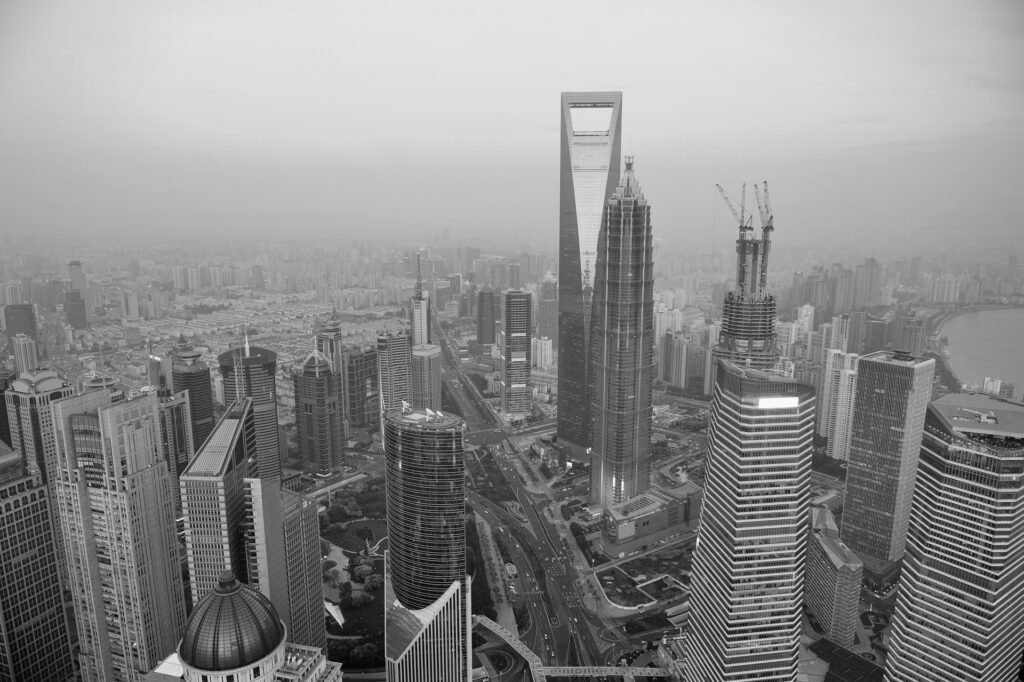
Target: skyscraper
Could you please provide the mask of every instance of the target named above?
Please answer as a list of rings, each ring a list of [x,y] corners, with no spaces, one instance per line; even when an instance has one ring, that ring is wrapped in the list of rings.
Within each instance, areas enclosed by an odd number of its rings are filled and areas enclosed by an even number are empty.
[[[428,679],[440,682],[465,682],[470,672],[469,621],[469,581],[465,572],[465,453],[463,440],[466,424],[459,418],[433,411],[401,409],[384,412],[382,421],[386,462],[385,475],[389,548],[386,559],[385,650],[388,679],[394,682],[417,682]]]
[[[244,347],[232,349],[221,354],[218,359],[223,380],[225,400],[228,404],[241,401],[246,397],[253,398],[253,411],[255,416],[257,451],[257,477],[280,481],[281,472],[276,383],[276,352],[257,347],[250,347],[247,338]]]
[[[415,345],[412,349],[412,398],[411,403],[414,408],[428,408],[434,410],[441,410],[441,347],[436,345]]]
[[[818,434],[829,439],[828,450],[829,456],[841,459],[846,459],[852,415],[857,363],[859,359],[858,355],[833,348],[825,352],[825,360],[820,383],[817,428]]]
[[[32,337],[22,334],[18,334],[12,340],[15,369],[16,374],[29,371],[38,367],[39,363],[36,342]]]
[[[915,682],[919,680],[955,680],[967,682],[1017,681],[1024,642],[1024,486],[1024,405],[978,395],[950,394],[932,403],[927,412],[906,542],[906,552],[893,621],[885,678],[889,682]]]
[[[859,357],[841,535],[843,542],[859,556],[865,565],[865,578],[881,583],[897,569],[896,564],[903,556],[926,410],[930,399],[935,363],[934,359],[922,359],[897,351],[882,351]]]
[[[65,296],[64,309],[68,324],[75,330],[80,330],[88,328],[87,305],[82,291],[73,290],[66,292]]]
[[[540,294],[538,303],[537,338],[547,337],[551,338],[557,350],[558,326],[558,282],[554,279],[546,279],[540,283]]]
[[[41,472],[43,483],[47,483],[54,474],[57,463],[57,446],[54,435],[52,414],[50,408],[50,403],[74,395],[75,389],[50,370],[21,373],[4,393],[13,449],[23,455],[27,462],[33,462],[36,469]]]
[[[136,681],[176,647],[185,622],[185,607],[175,525],[173,479],[159,449],[159,421],[155,394],[113,404],[111,391],[96,390],[53,402],[54,431],[57,437],[57,467],[51,484],[62,531],[78,634],[80,671],[85,682],[112,680]]]
[[[344,445],[345,427],[340,377],[333,372],[329,358],[315,350],[292,374],[295,400],[296,434],[299,456],[304,471],[327,477],[332,471],[332,462],[335,454],[341,454]]]
[[[488,289],[480,291],[478,296],[477,315],[477,343],[483,345],[490,344],[494,344],[496,339],[495,330],[496,321],[495,312],[496,304],[493,290]]]
[[[5,578],[0,588],[0,679],[24,682],[44,682],[70,680],[73,672],[69,631],[62,598],[63,590],[59,579],[58,560],[51,524],[52,507],[43,480],[32,459],[26,460],[21,453],[12,451],[0,443],[0,528],[0,572]]]
[[[511,419],[520,419],[530,414],[532,399],[530,379],[532,363],[532,294],[518,289],[505,292],[505,299],[501,344],[501,396],[503,413]]]
[[[811,529],[806,566],[804,599],[807,610],[816,617],[829,639],[842,647],[849,648],[853,646],[859,614],[863,564],[839,539],[839,532],[832,514],[828,507],[811,507]]]
[[[87,284],[81,261],[77,260],[72,260],[68,262],[69,282],[69,291],[76,291],[83,292],[83,297]]]
[[[647,490],[650,486],[654,322],[653,317],[654,284],[653,245],[649,205],[634,176],[632,157],[626,157],[626,169],[620,184],[606,205],[598,247],[590,336],[590,405],[592,461],[590,503],[606,505],[616,504]]]
[[[172,361],[171,370],[174,391],[188,390],[191,415],[192,438],[195,449],[200,448],[213,429],[214,425],[213,400],[210,369],[201,359],[201,353],[186,346],[175,350]]]
[[[4,328],[8,337],[13,338],[20,333],[38,339],[38,331],[33,304],[23,303],[6,305],[3,310],[4,316]]]
[[[230,406],[212,434],[180,478],[180,483],[191,594],[194,602],[216,585],[221,571],[230,570],[271,600],[289,627],[291,641],[311,646],[323,646],[325,642],[322,594],[322,576],[316,505],[303,495],[280,487],[277,481],[251,477],[257,454],[257,432],[252,398]]]
[[[813,439],[814,397],[812,387],[762,371],[722,362],[719,366],[709,422],[707,470],[699,532],[693,560],[690,631],[686,660],[687,680],[694,682],[722,682],[751,679],[755,672],[760,679],[796,681],[804,582],[804,572],[809,522],[810,467]]]
[[[366,348],[352,347],[345,349],[342,356],[343,370],[342,376],[345,394],[345,415],[350,428],[364,428],[378,423],[380,411],[379,377],[376,348]]]
[[[411,333],[413,345],[425,345],[431,343],[431,332],[430,301],[423,290],[420,262],[420,255],[417,253],[417,276],[415,292],[411,300]]]
[[[410,402],[412,398],[411,359],[411,338],[406,334],[383,330],[378,332],[377,341],[377,362],[379,374],[380,406],[381,412],[401,408],[403,401]]]
[[[157,391],[158,411],[160,418],[160,439],[161,451],[168,464],[169,469],[175,479],[179,476],[195,453],[191,420],[190,393],[184,390],[173,393]]]
[[[622,92],[563,92],[561,98],[560,202],[558,288],[559,309],[558,326],[558,392],[557,439],[580,455],[589,445],[588,344],[590,331],[591,299],[597,262],[598,243],[603,210],[620,177],[621,115]]]
[[[712,349],[713,363],[705,379],[705,393],[710,394],[714,389],[719,360],[742,364],[758,369],[771,369],[780,357],[776,342],[776,299],[767,289],[767,268],[771,233],[774,229],[772,215],[767,215],[760,239],[754,237],[752,227],[746,223],[740,223],[736,249],[737,257],[736,288],[727,294],[722,307],[722,324],[717,344]]]

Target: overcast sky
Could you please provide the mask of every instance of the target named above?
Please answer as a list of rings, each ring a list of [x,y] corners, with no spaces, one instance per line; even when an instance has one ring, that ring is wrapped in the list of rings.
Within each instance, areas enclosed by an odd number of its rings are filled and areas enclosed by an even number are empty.
[[[877,253],[932,235],[944,243],[975,241],[1016,247],[1024,233],[1018,196],[1024,189],[1024,2],[933,0],[890,2],[351,2],[343,0],[266,3],[207,0],[7,0],[0,3],[0,231],[60,235],[88,231],[143,238],[166,231],[197,237],[243,233],[374,238],[450,228],[454,234],[490,235],[511,230],[554,245],[558,223],[559,93],[564,90],[622,90],[623,151],[635,154],[637,176],[651,202],[657,237],[698,244],[731,239],[734,226],[713,185],[720,182],[738,199],[740,182],[769,179],[781,246],[808,240],[838,243],[871,240]]]

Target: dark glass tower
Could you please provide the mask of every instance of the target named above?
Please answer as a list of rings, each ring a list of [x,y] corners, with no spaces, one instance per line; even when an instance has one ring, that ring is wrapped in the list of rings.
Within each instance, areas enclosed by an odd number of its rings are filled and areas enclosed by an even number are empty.
[[[344,445],[344,420],[339,377],[333,372],[327,357],[319,352],[313,352],[293,374],[296,426],[299,455],[304,471],[327,477],[331,472],[333,453],[340,453]]]
[[[275,379],[277,354],[272,351],[256,347],[250,347],[247,340],[245,346],[224,352],[218,358],[223,381],[226,404],[239,403],[246,397],[251,397],[256,427],[257,472],[260,479],[280,479],[281,469],[278,423],[276,383]]]
[[[649,205],[634,176],[631,157],[626,157],[626,169],[618,188],[606,205],[598,247],[590,336],[590,441],[592,449],[591,504],[616,504],[648,489],[650,484],[653,360],[653,242]]]
[[[34,339],[39,340],[36,318],[33,305],[25,302],[20,304],[13,304],[5,306],[3,310],[6,333],[8,337],[12,339],[19,334],[24,334]]]
[[[495,298],[493,290],[487,289],[479,292],[479,297],[477,309],[477,342],[482,345],[495,343]]]
[[[215,426],[213,410],[213,402],[210,369],[201,359],[201,353],[190,348],[178,350],[174,353],[171,372],[174,391],[188,390],[191,416],[193,446],[196,451],[201,447]]]
[[[621,92],[564,92],[561,98],[561,121],[558,322],[558,400],[557,439],[579,454],[589,445],[589,406],[587,374],[591,303],[603,209],[615,188],[620,175],[621,115]]]

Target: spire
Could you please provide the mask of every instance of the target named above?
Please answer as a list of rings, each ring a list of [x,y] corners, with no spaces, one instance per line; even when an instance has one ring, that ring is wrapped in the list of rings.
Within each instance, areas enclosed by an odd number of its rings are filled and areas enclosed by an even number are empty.
[[[245,356],[246,358],[250,357],[250,346],[248,334],[248,325],[246,319],[244,334],[245,334],[244,349]]]

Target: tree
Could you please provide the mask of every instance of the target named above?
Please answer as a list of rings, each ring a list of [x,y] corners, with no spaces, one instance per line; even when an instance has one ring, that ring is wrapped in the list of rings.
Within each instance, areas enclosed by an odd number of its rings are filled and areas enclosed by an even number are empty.
[[[375,574],[367,576],[364,582],[364,589],[371,591],[375,591],[379,589],[383,586],[384,580],[383,575]]]
[[[357,582],[364,582],[368,576],[372,575],[374,571],[372,566],[360,565],[355,567],[353,574],[353,580]]]
[[[359,608],[375,600],[372,596],[363,592],[355,593],[351,598],[351,604],[352,608]]]
[[[355,647],[349,652],[348,659],[348,665],[354,668],[366,668],[374,665],[379,654],[379,648],[374,643],[365,643]]]

